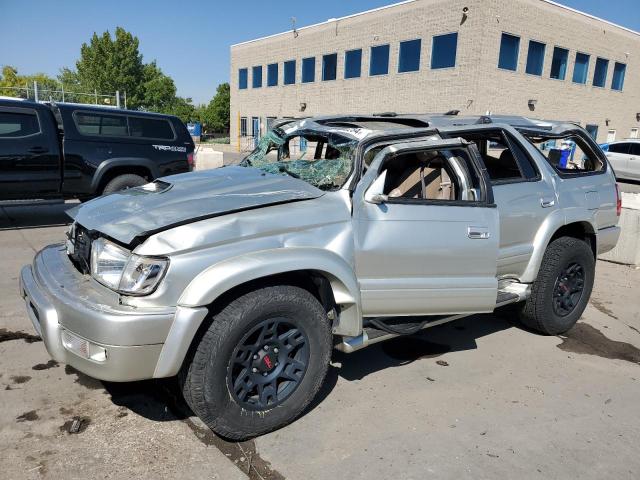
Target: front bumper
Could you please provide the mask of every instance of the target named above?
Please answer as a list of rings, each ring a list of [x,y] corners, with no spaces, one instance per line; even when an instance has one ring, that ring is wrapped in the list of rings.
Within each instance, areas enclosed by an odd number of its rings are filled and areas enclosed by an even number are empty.
[[[121,305],[118,294],[99,284],[89,276],[80,274],[70,261],[63,245],[51,245],[37,254],[32,265],[23,267],[20,278],[20,294],[24,298],[28,315],[34,327],[43,340],[47,350],[54,360],[65,363],[92,377],[109,381],[132,381],[173,375],[179,369],[194,332],[206,314],[206,308],[192,309],[180,307],[145,309]],[[83,356],[71,347],[70,339],[88,346],[86,350],[91,354]]]

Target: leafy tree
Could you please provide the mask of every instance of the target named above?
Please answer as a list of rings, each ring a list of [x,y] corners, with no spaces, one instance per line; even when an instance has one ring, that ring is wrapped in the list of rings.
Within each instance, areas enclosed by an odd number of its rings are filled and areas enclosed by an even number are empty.
[[[200,109],[200,119],[205,126],[211,130],[221,132],[229,130],[230,120],[230,87],[228,83],[223,83],[217,86],[216,94],[207,106]]]
[[[57,81],[43,73],[38,73],[31,75],[19,75],[17,69],[6,64],[2,69],[2,74],[0,75],[0,89],[2,95],[18,97],[26,97],[26,90],[18,90],[14,88],[1,88],[2,87],[28,87],[31,91],[34,86],[34,82],[37,82],[39,90],[45,95],[51,91],[60,89]]]
[[[139,39],[120,27],[116,27],[114,38],[107,30],[100,36],[94,33],[89,44],[83,42],[80,53],[80,59],[76,62],[77,78],[80,86],[90,92],[96,90],[103,93],[107,92],[112,93],[118,90],[127,92],[129,108],[136,108],[143,105],[144,99],[143,81],[144,77],[144,66],[142,62],[142,56],[139,52]]]

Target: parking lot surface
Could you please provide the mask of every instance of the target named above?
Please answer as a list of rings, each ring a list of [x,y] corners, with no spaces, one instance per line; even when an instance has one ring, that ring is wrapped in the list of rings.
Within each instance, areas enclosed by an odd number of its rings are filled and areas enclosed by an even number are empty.
[[[420,479],[427,478],[636,479],[640,477],[640,288],[640,269],[599,261],[593,297],[580,323],[564,337],[544,337],[518,328],[509,309],[492,315],[479,315],[430,329],[417,336],[397,339],[348,355],[336,352],[321,396],[301,419],[281,430],[249,442],[229,443],[218,439],[199,422],[176,396],[170,382],[102,383],[51,361],[28,320],[18,290],[18,271],[46,244],[62,241],[68,220],[64,212],[70,205],[0,208],[0,444],[3,478],[145,478],[272,479],[379,478]]]

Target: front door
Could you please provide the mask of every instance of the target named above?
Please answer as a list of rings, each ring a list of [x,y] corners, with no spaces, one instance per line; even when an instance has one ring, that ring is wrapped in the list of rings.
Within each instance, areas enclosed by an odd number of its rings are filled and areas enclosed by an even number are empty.
[[[496,261],[499,240],[498,213],[492,202],[490,188],[477,167],[477,151],[465,144],[454,140],[448,141],[397,144],[382,151],[376,157],[354,193],[354,221],[357,273],[361,287],[362,310],[365,316],[466,313],[492,311],[495,306],[497,292]]]
[[[41,198],[59,193],[61,182],[60,160],[57,139],[57,132],[53,130],[53,118],[47,118],[48,112],[20,106],[22,107],[0,107],[0,199]]]

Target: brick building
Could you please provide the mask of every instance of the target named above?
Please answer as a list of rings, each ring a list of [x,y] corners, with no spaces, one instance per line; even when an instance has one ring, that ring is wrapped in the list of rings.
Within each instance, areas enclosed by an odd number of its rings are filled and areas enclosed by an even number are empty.
[[[640,33],[546,0],[410,0],[404,2],[237,44],[231,46],[231,142],[247,150],[265,132],[272,118],[315,116],[320,114],[394,112],[402,113],[441,112],[456,109],[462,114],[516,114],[545,119],[575,121],[586,127],[601,142],[637,136],[640,125]]]

